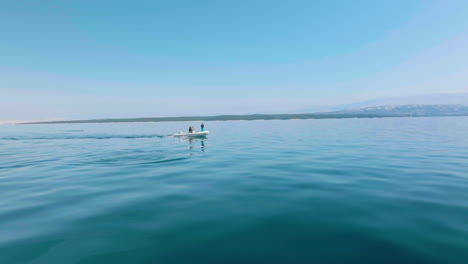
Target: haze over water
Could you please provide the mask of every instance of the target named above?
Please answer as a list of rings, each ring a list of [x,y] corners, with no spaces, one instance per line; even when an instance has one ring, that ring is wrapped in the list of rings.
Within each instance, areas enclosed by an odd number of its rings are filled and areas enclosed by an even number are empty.
[[[167,136],[199,123],[191,122],[0,126],[0,263],[301,263],[468,263],[468,117],[446,117],[442,118],[398,118],[364,119],[208,122],[205,127],[212,133],[205,139],[188,140]]]

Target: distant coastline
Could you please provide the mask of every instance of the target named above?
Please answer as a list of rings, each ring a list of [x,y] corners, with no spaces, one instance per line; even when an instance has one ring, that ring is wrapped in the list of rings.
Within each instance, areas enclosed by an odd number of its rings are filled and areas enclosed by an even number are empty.
[[[235,121],[272,120],[281,120],[304,119],[339,119],[362,118],[379,118],[402,117],[412,117],[461,116],[468,116],[466,113],[458,114],[450,114],[414,115],[387,115],[365,114],[331,114],[324,113],[322,114],[263,114],[241,115],[228,115],[206,116],[196,116],[174,117],[157,117],[135,118],[98,119],[82,120],[73,120],[51,121],[19,123],[23,125],[42,124],[66,124],[89,123],[116,123],[139,122],[166,122],[189,121]]]
[[[253,114],[251,115],[228,115],[206,116],[196,116],[174,117],[157,117],[135,118],[126,118],[104,119],[75,120],[48,121],[20,123],[18,124],[62,124],[85,123],[112,123],[135,122],[164,122],[187,121],[239,121],[244,120],[248,121],[257,120],[279,120],[302,119],[332,119],[355,118],[373,118],[396,117],[402,117],[404,116],[370,115],[364,114],[360,115],[338,114]]]

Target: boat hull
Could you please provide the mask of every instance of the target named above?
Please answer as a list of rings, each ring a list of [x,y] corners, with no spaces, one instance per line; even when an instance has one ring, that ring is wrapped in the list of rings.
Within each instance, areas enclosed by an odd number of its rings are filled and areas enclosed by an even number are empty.
[[[201,132],[186,133],[182,133],[174,134],[175,137],[204,137],[208,135],[209,133],[209,131],[203,131]]]

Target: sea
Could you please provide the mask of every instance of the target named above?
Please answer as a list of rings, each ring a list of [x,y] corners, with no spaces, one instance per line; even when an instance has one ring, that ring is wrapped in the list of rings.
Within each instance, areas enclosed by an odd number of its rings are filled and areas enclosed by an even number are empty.
[[[412,263],[468,263],[468,117],[420,117],[416,118],[395,118],[229,121],[205,122],[205,129],[211,132],[206,138],[179,138],[171,136],[192,126],[199,130],[200,122],[122,123],[31,125],[0,125],[0,264],[135,263],[155,264],[202,263]]]

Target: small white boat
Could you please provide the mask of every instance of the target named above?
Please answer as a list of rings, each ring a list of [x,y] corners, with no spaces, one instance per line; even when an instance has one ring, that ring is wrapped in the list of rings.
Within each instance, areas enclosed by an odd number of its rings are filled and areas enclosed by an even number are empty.
[[[191,132],[193,133],[185,132],[187,133],[180,132],[176,134],[174,134],[174,136],[179,137],[203,137],[209,134],[209,131],[203,131],[201,132]]]

